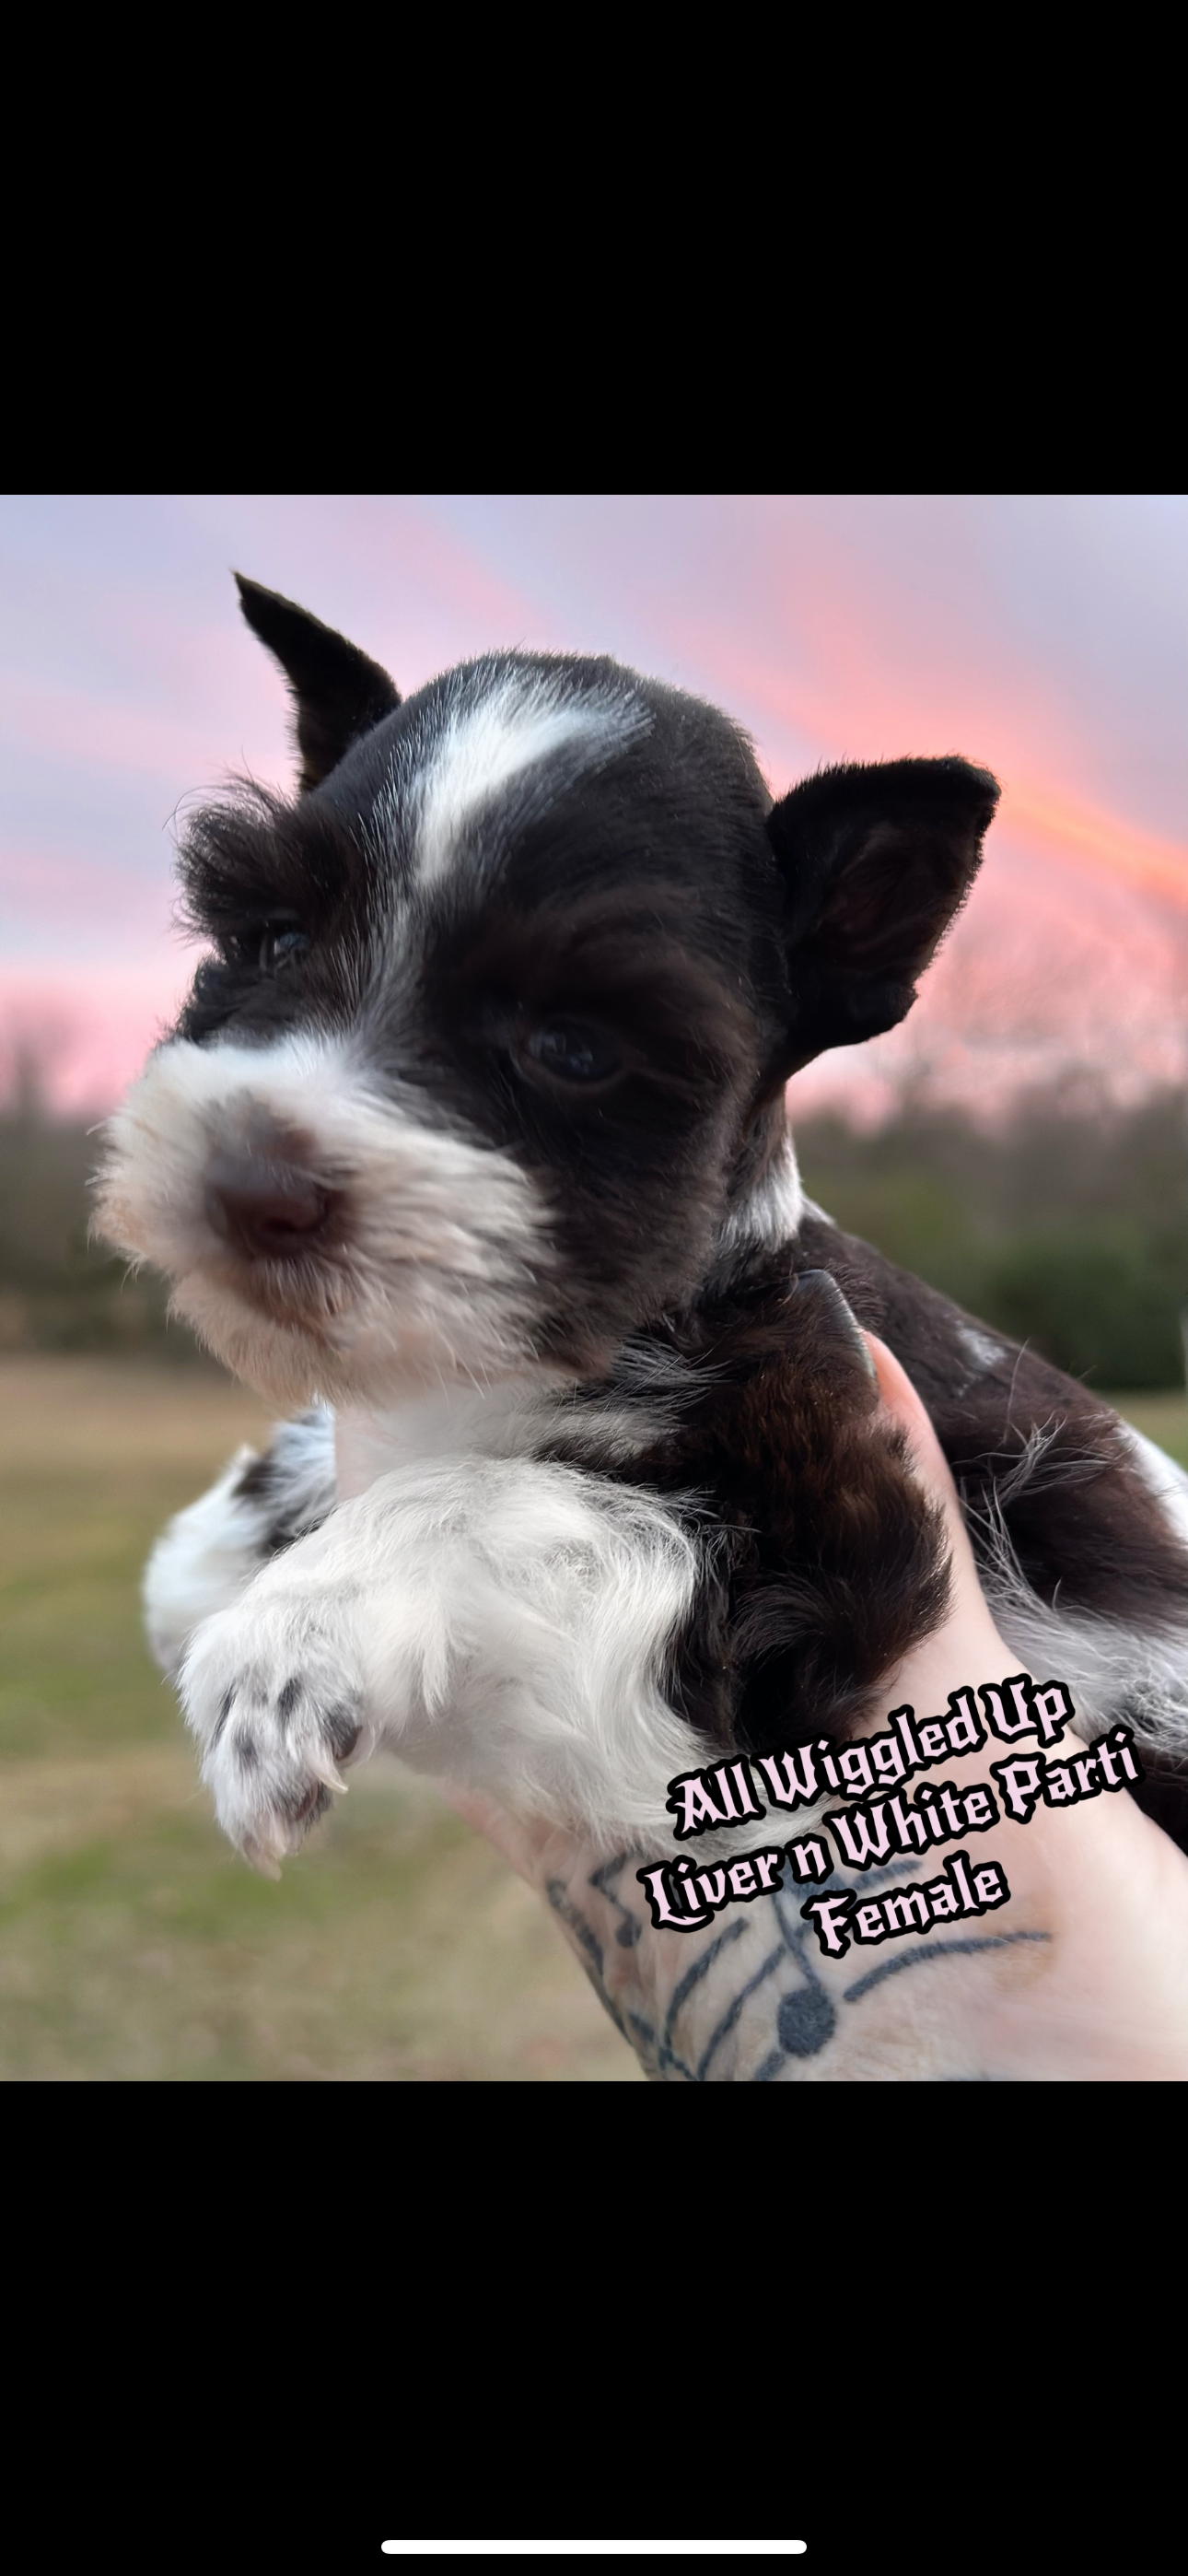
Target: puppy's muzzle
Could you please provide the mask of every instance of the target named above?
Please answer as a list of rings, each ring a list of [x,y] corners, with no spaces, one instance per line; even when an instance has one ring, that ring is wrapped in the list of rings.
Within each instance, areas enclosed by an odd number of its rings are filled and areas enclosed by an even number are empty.
[[[212,1158],[205,1177],[205,1208],[212,1229],[237,1252],[249,1258],[264,1256],[272,1259],[303,1256],[321,1247],[330,1235],[335,1205],[335,1195],[318,1186],[311,1174],[284,1160],[223,1153]]]

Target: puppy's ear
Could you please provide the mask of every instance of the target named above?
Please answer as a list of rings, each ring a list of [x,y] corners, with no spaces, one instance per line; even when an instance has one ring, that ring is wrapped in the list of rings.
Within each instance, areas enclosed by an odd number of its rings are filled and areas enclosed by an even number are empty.
[[[828,769],[796,786],[769,814],[766,825],[785,885],[788,965],[793,1004],[785,1071],[790,1073],[827,1048],[856,1043],[890,1029],[905,1017],[916,997],[915,985],[972,885],[981,857],[982,839],[998,802],[999,788],[990,773],[952,757]]]
[[[388,675],[342,636],[293,603],[236,573],[241,607],[247,623],[281,665],[293,696],[297,745],[301,760],[299,787],[305,793],[318,785],[337,765],[350,745],[401,704],[400,697]]]

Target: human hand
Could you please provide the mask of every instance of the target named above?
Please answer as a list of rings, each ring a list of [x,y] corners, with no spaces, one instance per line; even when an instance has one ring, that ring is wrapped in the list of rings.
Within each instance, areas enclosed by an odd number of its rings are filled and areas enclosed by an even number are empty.
[[[800,1908],[817,1889],[792,1885],[726,1910],[702,1931],[655,1929],[636,1872],[654,1853],[600,1853],[566,1830],[513,1817],[484,1797],[441,1782],[442,1793],[546,1899],[599,1996],[651,2077],[693,2080],[1182,2080],[1188,2076],[1188,1861],[1124,1792],[1094,1797],[1061,1812],[1040,1801],[1026,1826],[1004,1818],[977,1839],[977,1862],[997,1861],[1011,1890],[1009,1904],[972,1922],[829,1959]],[[867,1335],[885,1409],[906,1430],[923,1496],[944,1507],[952,1556],[951,1610],[942,1627],[886,1677],[881,1697],[886,1711],[906,1701],[922,1714],[945,1708],[950,1690],[1017,1671],[1018,1657],[999,1635],[982,1590],[948,1466],[921,1400],[886,1345]],[[958,1791],[985,1780],[1002,1747],[991,1746],[943,1766]],[[874,1877],[839,1869],[828,1886],[871,1893]],[[789,1827],[773,1815],[767,1841],[788,1839]],[[913,1878],[921,1873],[905,1860],[883,1876]],[[1024,1735],[1010,1751],[1033,1752],[1038,1739]],[[812,1829],[802,1810],[793,1831]]]

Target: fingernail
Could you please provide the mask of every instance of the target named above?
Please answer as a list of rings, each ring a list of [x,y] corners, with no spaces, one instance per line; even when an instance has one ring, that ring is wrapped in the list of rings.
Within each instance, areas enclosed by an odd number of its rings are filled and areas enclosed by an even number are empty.
[[[844,1322],[849,1336],[871,1380],[877,1384],[877,1371],[860,1324],[833,1275],[824,1269],[811,1269],[795,1274],[793,1289],[807,1288],[828,1297],[840,1322]]]

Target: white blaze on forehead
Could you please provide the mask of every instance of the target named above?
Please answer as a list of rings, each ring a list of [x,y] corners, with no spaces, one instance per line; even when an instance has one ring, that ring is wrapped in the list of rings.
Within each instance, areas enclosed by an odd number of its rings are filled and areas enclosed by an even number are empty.
[[[422,886],[439,881],[450,869],[461,830],[476,813],[493,801],[517,778],[565,748],[580,755],[566,764],[568,775],[600,764],[608,754],[648,729],[650,718],[642,702],[625,697],[563,696],[538,677],[504,679],[473,704],[451,714],[421,788],[416,847],[416,874]]]

